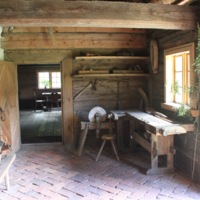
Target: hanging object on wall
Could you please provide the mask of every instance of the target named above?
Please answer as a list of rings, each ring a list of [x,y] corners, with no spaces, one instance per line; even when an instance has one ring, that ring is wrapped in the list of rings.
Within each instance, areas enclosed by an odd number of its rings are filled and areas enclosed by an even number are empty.
[[[150,42],[150,59],[151,63],[150,63],[153,74],[157,74],[158,72],[158,44],[156,40],[154,39],[153,38]]]

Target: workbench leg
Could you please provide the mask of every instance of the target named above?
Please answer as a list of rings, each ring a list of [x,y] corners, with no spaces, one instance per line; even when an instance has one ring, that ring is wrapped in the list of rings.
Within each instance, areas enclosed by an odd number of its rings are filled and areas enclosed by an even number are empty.
[[[151,140],[151,169],[148,170],[147,173],[149,175],[161,174],[166,173],[171,173],[174,171],[173,164],[173,157],[174,153],[173,146],[174,140],[173,135],[171,136],[164,137],[158,138],[160,137],[153,134],[152,133]],[[164,167],[159,167],[158,164],[158,159],[159,155],[167,155],[167,165]],[[158,146],[162,144],[166,146]],[[163,154],[160,154],[161,153]]]
[[[151,170],[150,168],[147,172],[148,175],[152,175],[157,173],[158,169],[158,158],[157,145],[157,141],[158,139],[156,135],[152,134],[151,137]]]
[[[168,136],[168,146],[169,148],[167,156],[167,168],[172,169],[173,169],[174,165],[173,163],[174,161],[174,156],[175,152],[174,147],[174,136],[172,135],[170,136]]]
[[[8,172],[7,172],[4,178],[5,180],[5,182],[7,190],[9,190],[10,189],[9,176]]]
[[[157,148],[157,141],[155,136],[152,136],[152,142],[151,146],[152,144],[151,151],[152,151],[151,156],[151,168],[153,169],[157,169],[158,167],[158,157],[157,153],[158,155]]]
[[[123,120],[122,119],[118,119],[117,124],[117,145],[119,150],[122,150],[124,148],[123,141]]]
[[[89,126],[89,124],[86,124],[84,129],[85,130],[81,131],[81,136],[80,143],[78,151],[78,155],[81,156],[82,154],[83,149],[87,135]]]
[[[135,125],[134,120],[130,120],[130,141],[129,145],[131,150],[134,150],[136,148],[137,144],[137,143],[133,138],[133,134],[135,133],[133,133],[136,129]]]

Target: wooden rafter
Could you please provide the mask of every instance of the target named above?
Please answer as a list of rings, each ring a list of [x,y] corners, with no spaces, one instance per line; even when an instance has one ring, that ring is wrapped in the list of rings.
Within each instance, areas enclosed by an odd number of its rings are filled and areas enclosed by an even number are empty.
[[[184,5],[189,4],[197,0],[182,0],[178,2],[177,5]]]
[[[149,4],[150,3],[154,3],[165,4],[171,4],[175,2],[177,0],[150,0]]]
[[[145,3],[112,2],[101,1],[72,1],[38,0],[27,1],[21,0],[16,1],[14,0],[8,0],[6,1],[0,1],[0,26],[31,27],[36,27],[40,26],[49,27],[53,26],[58,27],[98,27],[121,28],[125,28],[168,29],[174,29],[179,30],[192,29],[196,28],[197,21],[199,13],[197,8],[191,7],[186,7],[174,5],[169,5]]]
[[[193,2],[193,1],[197,1],[195,0],[150,0],[149,4],[150,3],[154,3],[167,4],[184,5],[189,4]]]

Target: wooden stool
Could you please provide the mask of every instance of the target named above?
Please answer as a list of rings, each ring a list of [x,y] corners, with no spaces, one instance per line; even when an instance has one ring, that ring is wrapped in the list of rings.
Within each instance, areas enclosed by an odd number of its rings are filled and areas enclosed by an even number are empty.
[[[96,158],[96,161],[98,161],[98,159],[103,149],[106,142],[107,141],[111,141],[112,147],[116,156],[116,157],[119,162],[119,159],[115,144],[114,139],[115,139],[115,135],[111,134],[106,134],[104,135],[103,135],[101,139],[103,140],[103,142]]]

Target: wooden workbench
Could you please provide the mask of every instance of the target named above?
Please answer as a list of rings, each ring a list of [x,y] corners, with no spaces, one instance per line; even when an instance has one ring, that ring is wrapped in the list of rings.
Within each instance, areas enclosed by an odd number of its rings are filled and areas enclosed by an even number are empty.
[[[130,135],[132,140],[140,145],[151,154],[151,168],[147,170],[146,174],[157,174],[173,172],[174,168],[173,163],[173,159],[175,151],[174,146],[174,135],[179,134],[184,134],[188,132],[194,131],[194,125],[188,124],[190,125],[184,124],[173,124],[173,123],[153,116],[144,112],[135,110],[136,111],[111,111],[114,115],[114,119],[119,121],[121,127],[121,123],[120,118],[125,116],[129,119],[130,123]],[[166,156],[166,166],[159,166],[159,156]],[[122,137],[121,129],[119,128],[118,137]]]
[[[184,134],[188,132],[188,131],[192,131],[191,126],[187,125],[177,124],[172,123],[140,111],[135,111],[125,113],[129,116],[131,125],[130,126],[130,130],[133,140],[140,144],[144,148],[151,154],[151,168],[147,170],[146,174],[157,174],[173,172],[174,168],[173,162],[173,158],[175,153],[174,144],[174,135],[179,134]],[[166,156],[166,162],[165,166],[159,166],[159,156]],[[141,135],[145,133],[147,138]],[[144,132],[141,134],[140,131]]]

